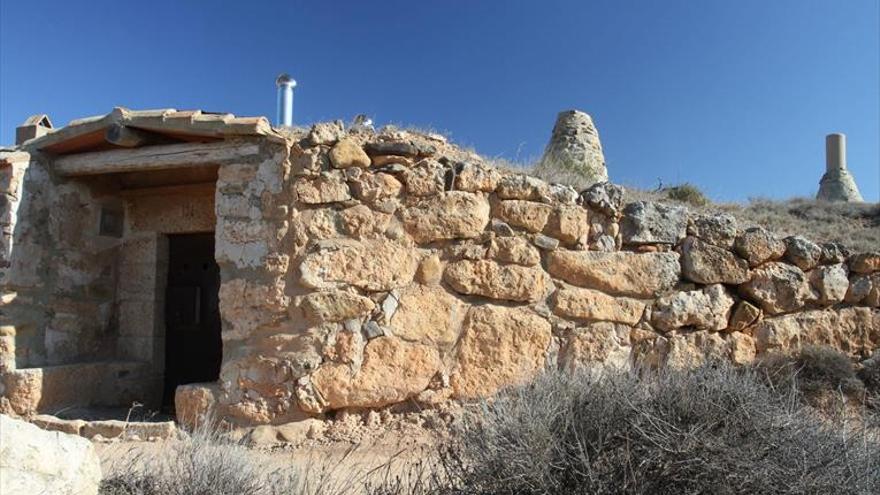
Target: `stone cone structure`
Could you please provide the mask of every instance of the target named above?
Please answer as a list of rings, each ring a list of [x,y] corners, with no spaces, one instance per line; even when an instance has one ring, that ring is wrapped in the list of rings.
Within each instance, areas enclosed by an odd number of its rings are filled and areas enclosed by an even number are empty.
[[[591,117],[587,114],[578,110],[567,110],[559,113],[549,142],[540,163],[539,167],[553,166],[575,172],[587,179],[587,185],[608,181],[608,175],[599,135]]]
[[[820,187],[816,198],[820,200],[844,202],[864,202],[854,178],[846,168],[845,135],[841,134],[831,134],[826,137],[826,172],[820,180]]]

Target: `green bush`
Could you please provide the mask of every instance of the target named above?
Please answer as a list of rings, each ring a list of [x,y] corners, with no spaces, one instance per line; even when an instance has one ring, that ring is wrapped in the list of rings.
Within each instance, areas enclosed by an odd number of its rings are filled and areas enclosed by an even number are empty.
[[[664,188],[662,191],[668,199],[681,202],[700,207],[709,204],[709,200],[699,188],[692,184],[688,183],[684,183],[679,185]]]

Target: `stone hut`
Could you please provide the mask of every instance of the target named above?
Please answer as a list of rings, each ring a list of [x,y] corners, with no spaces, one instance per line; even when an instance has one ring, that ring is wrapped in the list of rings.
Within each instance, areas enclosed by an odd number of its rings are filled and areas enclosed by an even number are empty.
[[[134,401],[175,411],[179,420],[194,423],[210,413],[236,425],[283,424],[336,411],[483,398],[548,368],[660,366],[692,366],[713,358],[746,364],[762,353],[814,343],[831,344],[858,358],[880,346],[880,253],[851,254],[837,244],[819,245],[797,236],[781,240],[761,228],[743,228],[729,215],[693,215],[682,207],[642,202],[622,205],[622,189],[603,180],[582,192],[490,166],[478,156],[449,144],[443,137],[394,129],[345,131],[340,123],[317,124],[308,130],[274,129],[266,120],[195,111],[116,109],[107,115],[74,121],[60,129],[39,118],[20,134],[28,139],[0,153],[0,411],[22,415],[53,413],[72,406],[128,406]]]

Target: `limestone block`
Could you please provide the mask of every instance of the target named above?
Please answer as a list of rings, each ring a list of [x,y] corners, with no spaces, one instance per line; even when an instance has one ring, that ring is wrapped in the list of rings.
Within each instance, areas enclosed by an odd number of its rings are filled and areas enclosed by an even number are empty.
[[[350,182],[352,192],[356,198],[368,204],[375,204],[380,201],[398,197],[403,189],[403,185],[392,175],[380,172],[378,173],[364,173],[356,180]]]
[[[99,459],[90,442],[83,438],[65,433],[44,431],[34,425],[0,414],[0,493],[13,494],[97,495],[102,475]]]
[[[812,296],[806,274],[796,266],[780,262],[769,262],[752,271],[752,278],[740,287],[740,292],[746,296],[752,301],[758,303],[766,313],[770,315],[794,311],[804,306],[804,302]]]
[[[586,239],[589,233],[590,227],[588,213],[585,208],[575,205],[561,205],[556,208],[551,215],[545,232],[549,235],[567,244],[573,244]]]
[[[342,169],[352,167],[358,167],[365,168],[370,166],[371,162],[369,156],[357,142],[351,139],[341,139],[331,149],[329,153],[330,160],[333,167]]]
[[[672,288],[678,282],[680,275],[679,255],[673,252],[657,253],[608,252],[556,250],[548,253],[548,270],[551,275],[577,286],[597,289],[610,294],[647,298],[656,296]]]
[[[797,266],[804,271],[809,271],[819,263],[822,255],[822,249],[819,245],[812,242],[801,236],[792,236],[785,239],[786,249],[784,256],[786,261]]]
[[[599,291],[564,285],[555,293],[555,303],[553,310],[556,315],[567,318],[625,323],[632,326],[639,322],[644,312],[646,306],[644,302],[632,298],[610,296]]]
[[[426,285],[438,285],[442,278],[443,266],[439,258],[435,253],[424,258],[420,263],[416,276],[416,280],[420,283]]]
[[[726,249],[704,242],[694,237],[688,237],[682,244],[680,250],[682,255],[681,259],[682,271],[683,276],[691,281],[703,284],[713,284],[722,283],[734,285],[746,282],[749,277],[749,264]]]
[[[860,253],[851,257],[849,264],[850,270],[855,273],[864,274],[868,274],[880,271],[880,252],[870,252],[866,253]]]
[[[445,169],[442,164],[432,159],[427,159],[421,161],[415,166],[406,170],[403,174],[403,181],[406,187],[406,191],[408,195],[421,197],[439,194],[444,191],[445,181]]]
[[[741,299],[736,305],[732,313],[728,327],[730,329],[736,331],[741,331],[750,327],[759,321],[763,314],[762,310],[749,302]]]
[[[768,261],[780,260],[785,252],[786,248],[786,244],[777,238],[771,233],[765,229],[758,227],[754,227],[748,229],[742,234],[736,238],[734,246],[738,255],[748,261],[751,267],[756,267]]]
[[[875,280],[880,281],[880,277],[876,277],[871,275],[862,275],[853,273],[850,277],[848,289],[844,299],[848,304],[857,304],[864,301],[872,291]]]
[[[620,225],[623,244],[676,244],[686,236],[688,217],[687,208],[651,202],[639,201],[627,205],[624,209]]]
[[[415,284],[401,290],[398,308],[389,323],[393,335],[403,340],[437,347],[443,350],[448,350],[454,345],[458,338],[468,305],[439,286],[427,286]]]
[[[354,373],[348,365],[331,363],[323,365],[311,375],[311,380],[316,390],[326,403],[326,409],[332,410],[349,407],[379,407],[403,401],[414,396],[427,388],[431,380],[442,366],[437,350],[431,347],[412,343],[408,343],[393,337],[384,336],[370,340],[364,350],[363,365]]]
[[[537,233],[543,231],[554,209],[550,206],[545,204],[530,201],[520,200],[508,200],[499,202],[495,214],[498,218],[512,226],[522,228],[530,232]]]
[[[499,237],[493,239],[488,251],[487,255],[491,258],[504,263],[513,263],[525,266],[533,266],[539,264],[541,260],[539,251],[526,240],[519,237]]]
[[[500,199],[526,200],[531,201],[540,201],[548,195],[549,189],[549,185],[545,182],[537,178],[523,174],[510,174],[502,177],[499,181],[496,189],[496,193]]]
[[[474,162],[466,162],[461,164],[457,167],[454,185],[456,189],[464,191],[475,192],[494,192],[498,186],[501,177],[501,173],[493,167]]]
[[[838,349],[854,357],[867,356],[880,346],[880,310],[861,307],[849,307],[836,310],[831,308],[790,314],[762,320],[755,328],[754,333],[758,353],[773,351],[793,352],[806,345],[827,345]]]
[[[305,204],[320,204],[341,202],[351,199],[349,187],[342,176],[336,174],[324,173],[317,177],[313,178],[298,178],[294,183],[293,188],[297,202],[298,201]]]
[[[457,364],[449,379],[456,398],[465,399],[491,396],[504,386],[519,384],[532,377],[543,368],[552,336],[550,323],[528,309],[486,305],[471,308],[467,316],[462,337],[458,347]]]
[[[469,238],[477,237],[485,228],[489,221],[489,214],[490,208],[487,200],[481,195],[458,191],[452,191],[428,198],[411,207],[404,209],[401,218],[405,230],[417,243],[426,243],[442,240]]]
[[[310,129],[306,139],[309,144],[313,146],[322,145],[332,145],[341,139],[345,133],[342,121],[338,120],[330,122],[322,122],[313,125]]]
[[[610,218],[615,219],[619,216],[623,203],[624,190],[622,186],[617,185],[607,182],[599,182],[582,191],[578,200],[580,204],[585,205],[592,209],[605,215]]]
[[[604,322],[598,322],[575,329],[569,336],[560,353],[560,368],[570,371],[577,369],[600,370],[609,368],[614,369],[627,369],[631,366],[630,326],[618,323]]]
[[[651,313],[651,320],[654,327],[662,331],[669,331],[684,327],[694,327],[700,330],[710,330],[717,331],[727,328],[734,301],[721,284],[714,284],[699,290],[678,292],[657,299]]]
[[[726,249],[732,249],[737,233],[737,221],[735,217],[729,214],[723,213],[718,214],[706,215],[698,215],[692,218],[688,227],[688,234],[697,238],[706,243]]]
[[[525,302],[536,302],[542,299],[546,293],[551,282],[547,274],[540,269],[515,265],[502,265],[490,260],[462,260],[448,264],[444,273],[444,280],[456,291],[465,294],[478,295],[495,299]]]
[[[307,319],[314,323],[333,322],[338,322],[365,315],[372,311],[375,305],[371,299],[353,293],[335,290],[324,292],[315,292],[307,295],[302,298],[300,305]]]
[[[307,253],[299,267],[301,274],[300,282],[306,287],[318,289],[329,289],[344,285],[353,285],[366,291],[387,291],[397,287],[402,287],[410,284],[414,277],[418,262],[414,251],[392,241],[372,240],[357,241],[345,240],[334,240],[318,242],[314,250]]]
[[[824,305],[831,305],[843,301],[849,288],[849,281],[846,266],[842,263],[838,264],[819,266],[808,273],[810,284],[816,293],[817,302]]]

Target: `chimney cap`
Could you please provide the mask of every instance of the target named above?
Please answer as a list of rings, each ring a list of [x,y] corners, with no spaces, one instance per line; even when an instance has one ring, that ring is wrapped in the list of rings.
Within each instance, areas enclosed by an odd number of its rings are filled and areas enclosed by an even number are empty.
[[[36,114],[29,117],[22,123],[20,127],[29,126],[39,126],[51,129],[53,125],[47,114]]]
[[[285,86],[294,87],[296,86],[296,81],[287,73],[282,73],[277,77],[276,82],[276,86],[279,87]]]

